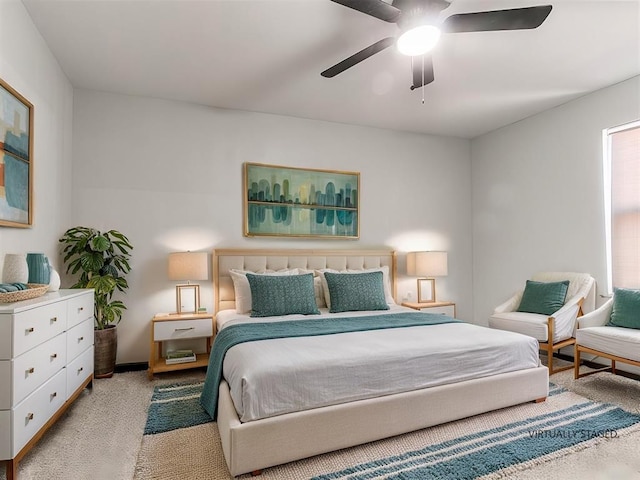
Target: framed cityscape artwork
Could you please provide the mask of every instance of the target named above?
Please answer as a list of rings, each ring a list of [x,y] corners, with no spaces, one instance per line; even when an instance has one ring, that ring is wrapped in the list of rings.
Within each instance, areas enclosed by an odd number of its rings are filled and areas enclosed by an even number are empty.
[[[256,163],[244,163],[244,235],[248,237],[265,236],[277,236],[346,239],[359,239],[359,172],[349,172],[268,165]]]

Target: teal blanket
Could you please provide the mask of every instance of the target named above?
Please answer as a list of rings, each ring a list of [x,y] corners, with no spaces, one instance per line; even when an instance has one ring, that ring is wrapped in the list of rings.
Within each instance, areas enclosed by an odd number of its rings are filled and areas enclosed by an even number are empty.
[[[279,338],[313,336],[372,330],[453,323],[459,321],[445,315],[431,314],[420,312],[404,312],[395,314],[385,314],[360,317],[327,318],[298,320],[264,323],[245,323],[232,325],[223,329],[216,335],[209,362],[200,402],[205,411],[215,420],[217,415],[217,409],[219,385],[222,379],[223,361],[227,351],[235,345],[246,342]]]

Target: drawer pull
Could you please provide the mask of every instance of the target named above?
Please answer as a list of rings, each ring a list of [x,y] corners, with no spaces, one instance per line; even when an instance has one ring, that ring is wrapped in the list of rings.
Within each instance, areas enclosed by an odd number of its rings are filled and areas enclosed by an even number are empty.
[[[58,357],[57,353],[54,353],[49,356],[53,359],[56,359]]]
[[[84,307],[79,307],[78,310],[78,312],[82,312],[84,309]]]
[[[28,413],[26,417],[27,421],[33,420],[34,416],[34,414],[32,413]]]
[[[53,323],[57,322],[58,318],[57,320],[57,317],[52,317],[50,320],[51,323]]]
[[[194,327],[187,327],[183,328],[177,328],[174,330],[175,332],[184,331],[194,330],[196,328]]]
[[[34,367],[32,367],[26,370],[27,375],[28,374],[33,374],[35,371]]]
[[[57,397],[57,392],[54,392],[50,395],[51,399],[52,399]]]
[[[30,328],[25,329],[25,333],[33,333],[34,331],[34,327],[30,327]]]
[[[78,342],[82,342],[84,339],[84,337],[82,336],[78,338]]]
[[[81,367],[76,371],[79,373],[80,373],[84,370],[83,367]]]

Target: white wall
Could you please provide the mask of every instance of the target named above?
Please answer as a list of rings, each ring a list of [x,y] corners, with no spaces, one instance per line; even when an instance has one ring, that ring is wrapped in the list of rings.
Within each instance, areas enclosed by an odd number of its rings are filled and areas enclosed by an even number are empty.
[[[0,272],[5,253],[43,252],[48,255],[55,268],[60,270],[62,266],[58,259],[58,237],[68,226],[71,216],[71,154],[73,89],[32,22],[22,3],[17,0],[1,0],[0,5],[0,77],[34,105],[34,148],[33,157],[34,179],[34,225],[29,229],[0,227]]]
[[[640,119],[640,77],[636,77],[472,140],[473,256],[473,321],[485,325],[494,307],[509,298],[536,271],[571,271],[590,272],[598,283],[598,294],[606,293],[606,266],[603,199],[602,155],[602,129]]]
[[[156,313],[175,310],[175,284],[166,278],[167,253],[188,249],[209,251],[215,247],[356,248],[389,247],[401,252],[417,249],[444,249],[449,251],[449,276],[437,280],[439,298],[458,301],[458,315],[465,320],[471,318],[471,208],[470,141],[405,133],[264,114],[210,108],[183,103],[75,89],[73,119],[73,223],[104,229],[114,228],[128,235],[134,246],[126,315],[119,327],[118,363],[141,362],[148,360],[150,318]],[[357,171],[361,172],[361,235],[358,241],[251,239],[242,237],[242,162],[260,162],[269,164]],[[202,304],[212,311],[213,297],[211,282],[202,282]],[[404,278],[399,289],[401,297],[410,289],[415,300],[415,279]],[[404,272],[404,255],[399,255],[400,272]]]

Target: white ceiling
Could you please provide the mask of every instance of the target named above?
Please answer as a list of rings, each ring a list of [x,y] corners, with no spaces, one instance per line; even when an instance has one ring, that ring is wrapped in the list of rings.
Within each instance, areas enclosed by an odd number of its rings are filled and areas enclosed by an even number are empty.
[[[401,130],[472,138],[593,91],[640,74],[640,0],[604,1],[548,0],[454,0],[442,17],[457,13],[550,4],[554,9],[539,29],[519,31],[445,34],[434,52],[435,82],[412,92],[410,58],[400,55],[393,46],[331,79],[320,77],[320,72],[381,38],[398,35],[397,27],[327,0],[23,0],[28,12],[74,87],[179,100],[205,105]]]

